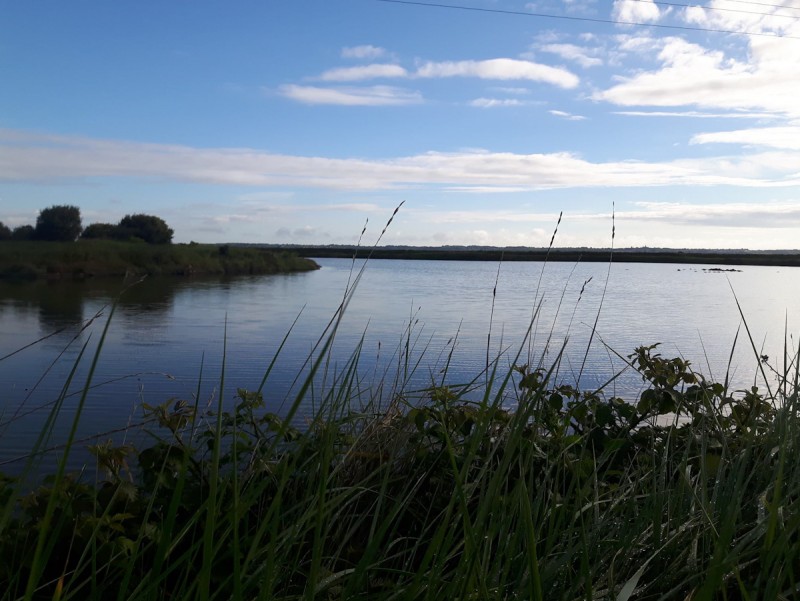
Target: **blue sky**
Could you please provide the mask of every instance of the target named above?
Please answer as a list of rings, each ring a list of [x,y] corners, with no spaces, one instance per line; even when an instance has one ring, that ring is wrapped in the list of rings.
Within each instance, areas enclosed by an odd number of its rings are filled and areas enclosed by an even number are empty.
[[[617,247],[800,249],[800,1],[716,0],[689,8],[646,0],[586,1],[463,0],[451,3],[480,11],[368,0],[285,0],[218,2],[81,2],[3,2],[0,40],[0,220],[11,227],[34,222],[40,209],[56,204],[79,205],[85,222],[116,222],[127,213],[159,214],[174,228],[176,242],[354,243],[368,221],[366,241],[374,241],[397,204],[406,201],[383,239],[386,244],[547,246],[560,211],[564,214],[555,245],[609,247],[614,207]],[[655,27],[646,24],[762,34],[752,35]]]

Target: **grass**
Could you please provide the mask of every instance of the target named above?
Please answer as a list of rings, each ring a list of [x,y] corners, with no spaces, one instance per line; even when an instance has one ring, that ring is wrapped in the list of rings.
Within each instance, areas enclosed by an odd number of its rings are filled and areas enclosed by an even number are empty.
[[[158,426],[152,444],[143,448],[98,444],[92,447],[97,470],[71,475],[64,470],[70,448],[64,449],[58,471],[29,492],[22,480],[3,479],[0,488],[0,599],[433,599],[693,599],[791,599],[800,596],[800,463],[795,461],[800,430],[798,353],[786,344],[781,369],[759,362],[778,382],[766,392],[755,388],[736,392],[695,372],[686,360],[660,356],[657,345],[639,348],[624,358],[649,385],[638,399],[621,399],[555,382],[558,359],[549,367],[523,365],[526,337],[515,356],[494,358],[469,386],[450,386],[443,380],[420,392],[407,385],[422,359],[411,356],[411,330],[399,353],[396,373],[366,384],[360,369],[360,347],[336,373],[326,371],[338,325],[360,276],[360,272],[302,370],[297,395],[287,414],[279,416],[263,410],[262,389],[269,384],[273,361],[257,390],[236,390],[236,408],[200,412],[196,399],[145,407],[146,417]],[[317,410],[301,430],[292,419],[300,407],[311,403]],[[226,387],[224,365],[219,375],[220,399]],[[94,356],[78,359],[95,365],[103,344]],[[47,439],[47,426],[32,451]],[[55,404],[50,422],[58,419],[59,403]]]
[[[317,269],[317,265],[312,261],[287,252],[224,245],[202,244],[185,244],[151,245],[146,243],[105,240],[79,240],[75,242],[21,242],[7,241],[0,243],[0,279],[77,278],[134,275],[223,275],[266,274]]]

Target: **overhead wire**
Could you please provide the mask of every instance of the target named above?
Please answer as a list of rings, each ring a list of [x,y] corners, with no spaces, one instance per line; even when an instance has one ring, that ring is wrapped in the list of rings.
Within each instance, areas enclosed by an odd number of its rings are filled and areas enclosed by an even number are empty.
[[[595,18],[591,17],[582,17],[571,15],[560,15],[549,13],[480,7],[475,7],[453,4],[448,4],[436,2],[425,2],[418,0],[373,0],[371,1],[403,5],[436,8],[508,15],[598,23],[618,25],[636,26],[665,29],[726,34],[754,36],[771,38],[800,40],[800,36],[796,36],[773,33],[698,27],[693,26],[658,23],[652,23]]]

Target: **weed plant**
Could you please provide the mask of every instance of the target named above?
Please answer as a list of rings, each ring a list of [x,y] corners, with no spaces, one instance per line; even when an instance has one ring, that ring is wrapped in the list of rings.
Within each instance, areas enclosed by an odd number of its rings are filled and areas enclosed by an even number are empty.
[[[64,469],[73,440],[65,447],[58,470],[29,492],[21,480],[0,480],[0,599],[144,599],[432,599],[617,599],[791,599],[800,596],[800,469],[795,459],[800,431],[798,354],[786,345],[783,368],[759,364],[778,378],[775,388],[734,391],[695,372],[686,360],[660,356],[657,345],[638,348],[624,359],[648,385],[638,399],[622,399],[556,382],[557,359],[550,367],[525,365],[521,359],[526,340],[504,370],[496,357],[469,387],[484,392],[479,400],[466,400],[463,388],[440,383],[415,392],[406,383],[416,363],[402,355],[394,383],[365,387],[359,367],[360,349],[320,387],[340,320],[360,278],[360,271],[304,369],[292,407],[282,416],[263,411],[263,388],[268,386],[273,360],[257,390],[237,389],[234,409],[200,410],[196,401],[174,400],[145,408],[146,416],[158,424],[152,444],[139,448],[102,443],[91,446],[97,469],[73,475]],[[310,421],[299,429],[293,416],[308,402],[317,407]],[[57,402],[32,452],[45,444],[49,426],[60,416]],[[86,391],[103,346],[101,342],[89,368]],[[219,384],[221,399],[226,386],[224,365]]]

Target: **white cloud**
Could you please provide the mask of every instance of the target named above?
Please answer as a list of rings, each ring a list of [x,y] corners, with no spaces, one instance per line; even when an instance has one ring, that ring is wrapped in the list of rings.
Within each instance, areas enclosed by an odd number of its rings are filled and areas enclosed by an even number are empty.
[[[716,113],[693,111],[613,111],[612,114],[631,116],[654,117],[706,118],[723,119],[732,118],[737,119],[757,119],[761,120],[768,119],[774,119],[776,115],[769,113],[762,113],[734,111],[722,113]]]
[[[353,81],[376,78],[402,78],[407,77],[408,73],[403,67],[393,64],[371,64],[362,66],[345,68],[337,68],[326,71],[318,78],[323,81],[334,81],[338,82]]]
[[[691,6],[684,9],[682,16],[687,23],[698,27],[718,29],[733,31],[743,31],[759,33],[771,33],[779,35],[790,35],[798,33],[798,13],[789,11],[800,7],[764,3],[758,5],[757,10],[730,10],[730,5],[718,0],[711,0],[707,6]]]
[[[596,56],[592,56],[597,52],[595,50],[571,44],[561,43],[553,43],[549,44],[544,44],[537,47],[541,51],[555,54],[565,59],[573,61],[585,68],[602,65],[604,61]]]
[[[676,203],[658,202],[639,202],[635,203],[641,210],[616,212],[616,218],[620,220],[659,221],[667,221],[674,224],[700,224],[730,227],[774,227],[778,228],[797,227],[800,223],[800,202],[775,202],[741,203],[726,202],[715,204]]]
[[[526,95],[530,94],[530,90],[528,88],[518,87],[508,87],[496,86],[491,88],[491,90],[501,93],[513,95]]]
[[[698,186],[723,185],[749,187],[790,187],[800,185],[800,153],[791,150],[757,153],[746,156],[709,156],[702,159],[683,159],[660,162],[623,161],[591,162],[569,152],[519,154],[504,152],[468,151],[449,153],[435,152],[378,160],[281,155],[248,148],[203,148],[36,134],[11,130],[0,130],[0,180],[24,182],[66,179],[132,177],[185,182],[267,187],[283,190],[290,187],[342,190],[388,190],[426,187],[431,190],[452,187],[504,191],[510,189],[540,190],[565,188],[620,187]]]
[[[586,116],[572,114],[564,111],[556,110],[549,110],[548,112],[553,115],[559,117],[572,121],[581,121],[586,119]]]
[[[650,23],[658,21],[661,17],[662,13],[658,6],[651,0],[615,0],[612,10],[612,17],[616,20],[626,23]]]
[[[245,202],[243,205],[249,215],[254,215],[266,213],[275,214],[285,214],[302,212],[309,213],[316,213],[322,211],[345,212],[343,213],[354,212],[362,214],[387,210],[376,203],[331,203],[323,205],[319,204],[293,204],[249,203]]]
[[[286,227],[279,228],[275,233],[278,237],[285,238],[306,238],[317,237],[321,235],[325,236],[329,235],[319,231],[318,228],[308,225],[291,230]]]
[[[719,132],[703,133],[692,136],[691,144],[728,143],[754,145],[790,150],[800,150],[800,125],[789,126],[758,128]],[[800,163],[797,168],[800,169]]]
[[[694,106],[710,109],[722,109],[734,111],[766,111],[785,116],[800,115],[800,105],[797,101],[800,61],[787,59],[787,54],[796,58],[797,40],[783,41],[781,46],[775,48],[776,54],[767,56],[752,51],[754,46],[760,46],[763,42],[750,40],[751,52],[745,61],[727,57],[720,51],[707,49],[677,37],[661,39],[657,58],[661,65],[655,70],[637,72],[627,77],[618,78],[619,83],[603,91],[596,92],[592,97],[597,100],[603,100],[622,106],[654,106],[665,107]]]
[[[518,99],[506,99],[484,98],[479,98],[471,101],[470,106],[481,108],[494,108],[498,107],[521,106],[526,104]]]
[[[355,59],[372,59],[379,58],[386,55],[386,50],[380,47],[369,45],[361,45],[353,47],[346,47],[342,49],[341,54],[342,58]]]
[[[660,51],[664,44],[663,38],[657,38],[646,35],[629,35],[623,34],[615,37],[618,44],[618,49],[623,52],[636,53],[640,55],[656,51]]]
[[[429,62],[420,65],[416,73],[416,77],[429,78],[468,77],[495,80],[526,80],[543,82],[552,84],[562,88],[571,89],[577,87],[580,81],[578,77],[565,69],[548,66],[528,61],[504,58],[479,61]]]
[[[288,84],[280,86],[279,90],[280,94],[293,100],[308,104],[324,104],[354,106],[383,106],[416,104],[422,102],[422,97],[419,92],[406,90],[401,88],[389,86],[350,87],[329,88]]]

